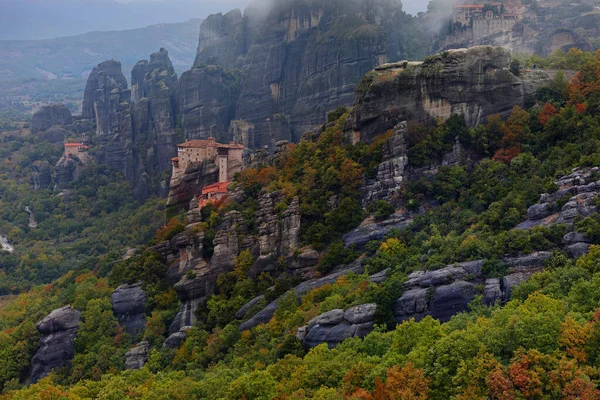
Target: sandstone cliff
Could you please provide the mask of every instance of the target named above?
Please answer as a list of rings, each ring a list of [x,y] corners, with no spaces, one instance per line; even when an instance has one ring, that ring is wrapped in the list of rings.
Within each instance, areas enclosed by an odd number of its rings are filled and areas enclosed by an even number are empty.
[[[176,132],[177,100],[178,80],[167,51],[162,49],[151,55],[149,60],[140,61],[132,70],[132,89],[128,88],[127,81],[121,70],[120,62],[112,60],[100,64],[94,68],[88,79],[83,101],[82,117],[70,126],[73,131],[83,134],[89,134],[97,146],[91,154],[97,163],[105,165],[119,172],[132,183],[137,199],[142,201],[152,194],[166,195],[164,188],[166,187],[165,176],[171,169],[171,158],[176,155],[176,145],[179,141]],[[77,178],[79,166],[76,159],[64,158],[56,166],[56,175],[57,187],[63,187]]]
[[[132,138],[133,142],[134,178],[138,198],[145,198],[150,193],[157,193],[159,182],[148,182],[153,178],[171,169],[171,158],[176,156],[176,146],[178,142],[175,130],[176,126],[176,108],[178,79],[166,50],[161,48],[159,52],[151,54],[149,62],[145,60],[138,62],[132,71],[132,93],[133,97],[132,116]]]
[[[264,272],[276,277],[282,274],[301,276],[316,266],[319,254],[308,249],[299,249],[300,217],[298,199],[293,200],[286,210],[282,212],[275,211],[275,206],[284,198],[281,193],[261,194],[259,200],[260,212],[257,216],[257,230],[251,231],[241,212],[231,211],[223,216],[215,230],[214,237],[210,243],[214,249],[209,256],[206,251],[206,233],[195,228],[201,220],[196,208],[188,212],[188,219],[191,223],[186,230],[169,241],[156,245],[152,249],[160,254],[169,267],[169,278],[172,282],[181,302],[180,311],[168,330],[171,335],[176,334],[186,327],[196,324],[195,310],[209,295],[214,294],[217,288],[217,276],[233,271],[235,257],[243,251],[249,250],[256,260],[248,273],[254,278]],[[244,200],[243,194],[238,192],[231,195],[238,200]],[[286,260],[287,267],[282,270],[281,259]],[[180,340],[179,333],[172,341]]]
[[[456,50],[429,57],[423,62],[402,62],[383,65],[368,73],[361,81],[357,87],[354,107],[345,126],[346,133],[348,140],[370,142],[374,137],[394,128],[400,121],[407,121],[411,124],[420,124],[432,123],[439,119],[446,119],[453,114],[461,115],[469,126],[474,126],[493,114],[508,115],[515,105],[524,105],[524,86],[520,79],[511,73],[508,68],[511,61],[510,53],[503,48],[482,46],[469,49]]]
[[[229,125],[235,114],[237,97],[239,92],[238,87],[238,77],[236,73],[224,71],[222,67],[212,65],[198,67],[184,73],[179,81],[178,100],[181,128],[186,139],[206,139],[212,136],[226,143],[230,141],[226,134],[229,129]]]
[[[266,146],[273,148],[276,142],[283,140],[298,141],[305,130],[324,123],[327,112],[341,105],[351,105],[354,86],[365,73],[381,63],[402,58],[406,53],[401,32],[410,19],[402,10],[400,2],[393,0],[368,1],[364,0],[326,2],[311,0],[288,0],[274,4],[267,13],[257,5],[248,7],[243,17],[239,9],[224,15],[219,14],[208,17],[201,26],[199,44],[195,67],[202,68],[208,64],[218,64],[227,69],[241,68],[240,91],[234,119],[253,127],[242,137],[246,146],[254,149]],[[225,135],[229,131],[216,124],[217,134]],[[224,104],[218,97],[209,97],[212,103]],[[209,124],[198,129],[206,131],[216,125]],[[226,122],[227,127],[232,120],[231,116]]]

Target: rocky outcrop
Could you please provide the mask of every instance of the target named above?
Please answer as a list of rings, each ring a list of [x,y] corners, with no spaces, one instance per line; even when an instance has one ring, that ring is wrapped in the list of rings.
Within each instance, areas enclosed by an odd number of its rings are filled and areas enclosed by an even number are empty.
[[[166,50],[162,47],[159,52],[151,54],[149,62],[145,60],[138,62],[132,71],[132,92],[134,104],[132,111],[132,123],[136,164],[136,178],[145,173],[155,175],[171,169],[171,159],[177,155],[176,149],[177,141],[175,131],[177,93],[178,79],[170,59]]]
[[[300,226],[301,218],[298,198],[294,198],[284,211],[278,215],[277,207],[278,208],[287,201],[284,195],[280,192],[266,193],[260,197],[257,218],[257,224],[259,227],[259,235],[258,239],[259,251],[259,255],[257,260],[250,272],[253,276],[257,276],[262,272],[273,272],[279,265],[278,261],[280,257],[287,257],[292,255],[294,251],[299,248],[300,238]]]
[[[41,131],[45,131],[54,126],[63,126],[73,124],[73,119],[70,110],[63,104],[51,104],[42,107],[40,110],[33,114],[31,124],[31,133],[36,134]]]
[[[396,201],[395,197],[399,194],[405,179],[405,170],[408,164],[408,160],[406,138],[408,131],[406,122],[402,122],[394,128],[393,136],[386,141],[383,147],[382,156],[383,162],[378,166],[375,178],[366,182],[362,189],[363,206],[375,203],[380,200],[384,200],[392,202]]]
[[[327,343],[330,348],[334,347],[346,339],[354,337],[363,338],[372,331],[374,327],[375,313],[377,308],[377,304],[364,304],[350,308],[345,311],[340,309],[333,310],[318,316],[309,321],[307,325],[298,329],[297,336],[300,341],[308,348],[314,347],[322,343]]]
[[[208,16],[202,23],[200,27],[199,46],[198,44],[197,55],[194,64],[194,69],[208,65],[219,65],[229,70],[241,67],[243,63],[246,52],[246,30],[242,13],[239,9],[235,9],[225,14],[219,13]]]
[[[540,201],[529,208],[527,213],[528,219],[515,228],[518,229],[528,229],[538,226],[550,226],[556,224],[560,224],[569,228],[570,232],[565,235],[563,242],[572,257],[579,257],[587,253],[591,244],[591,240],[580,233],[573,231],[575,222],[579,219],[591,216],[600,211],[598,200],[600,196],[600,181],[598,177],[599,167],[587,169],[576,169],[570,174],[561,178],[555,182],[555,190],[541,195]]]
[[[113,311],[120,324],[133,339],[145,331],[146,325],[146,294],[142,287],[142,283],[138,283],[131,285],[121,285],[112,294],[111,299]]]
[[[491,305],[498,301],[504,302],[509,300],[512,289],[526,280],[534,273],[544,268],[545,263],[552,255],[548,252],[538,252],[527,255],[502,259],[509,274],[500,279],[485,277],[483,261],[464,262],[434,271],[421,271],[411,274],[405,285],[405,291],[395,304],[394,315],[399,323],[413,318],[419,320],[428,315],[443,322],[447,321],[456,314],[468,310],[468,305],[477,295],[481,294],[486,304]]]
[[[237,73],[224,71],[222,67],[215,65],[199,67],[183,73],[179,82],[178,91],[178,99],[181,127],[186,139],[206,139],[212,136],[226,143],[230,142],[228,135],[230,122],[235,117],[236,99],[238,95]]]
[[[131,92],[128,88],[127,81],[121,70],[121,64],[119,61],[111,60],[102,63],[95,67],[89,75],[84,94],[82,110],[82,117],[96,121],[96,134],[99,136],[110,136],[116,134],[120,134],[126,136],[122,129],[123,119],[124,119],[122,114],[128,111],[128,105],[131,99]]]
[[[600,195],[600,181],[598,177],[599,167],[582,170],[574,170],[572,174],[563,177],[555,182],[555,192],[541,194],[540,202],[530,207],[527,213],[528,219],[517,227],[519,229],[527,229],[536,226],[549,226],[553,224],[563,224],[572,227],[575,221],[578,217],[588,217],[600,210],[597,204],[597,199]]]
[[[31,172],[30,183],[33,190],[41,190],[50,188],[52,183],[52,169],[51,165],[47,162],[41,161],[37,161],[31,165]]]
[[[402,121],[407,121],[411,124],[423,124],[435,122],[439,118],[445,119],[454,114],[462,116],[469,127],[480,123],[488,116],[494,114],[508,115],[515,105],[523,105],[524,99],[523,85],[519,78],[512,74],[508,68],[511,61],[510,53],[503,48],[483,46],[469,49],[454,50],[426,58],[424,62],[401,62],[383,65],[368,73],[357,86],[354,108],[344,128],[349,142],[363,141],[369,143],[377,136],[393,128]]]
[[[257,215],[258,235],[250,235],[245,220],[240,212],[232,211],[224,215],[216,229],[215,237],[212,243],[214,248],[212,257],[208,258],[203,251],[204,233],[195,229],[197,221],[187,227],[186,231],[176,236],[168,243],[158,245],[154,249],[160,252],[172,267],[168,275],[177,282],[174,286],[181,302],[180,310],[169,329],[170,335],[178,332],[182,327],[195,325],[196,319],[195,310],[207,296],[215,293],[218,276],[233,270],[236,255],[248,249],[257,260],[248,272],[253,278],[263,273],[269,273],[276,276],[282,273],[301,276],[318,263],[319,254],[308,248],[297,251],[299,244],[300,216],[298,199],[293,199],[284,211],[280,209],[286,200],[280,192],[270,194],[264,193],[259,200],[259,211]],[[194,208],[189,214],[194,222],[197,215]],[[281,265],[281,259],[286,260],[287,269]]]
[[[80,312],[72,307],[68,306],[55,310],[39,322],[36,326],[41,335],[40,346],[31,363],[32,364],[31,381],[34,383],[46,376],[54,369],[68,366],[73,358],[75,349],[75,340],[80,321]]]
[[[70,187],[71,184],[79,179],[85,167],[83,161],[74,156],[70,156],[70,157],[63,155],[54,167],[54,189],[55,191],[64,189]]]
[[[148,359],[151,347],[149,342],[143,341],[131,349],[126,353],[125,368],[127,370],[139,370],[144,366]]]
[[[185,326],[187,327],[182,327],[179,331],[172,334],[164,341],[162,348],[177,349],[184,343],[187,338],[187,332],[193,327]]]
[[[327,112],[339,106],[351,104],[355,85],[366,72],[389,59],[398,61],[406,53],[402,31],[406,22],[410,21],[398,2],[393,0],[370,0],[321,2],[309,0],[288,0],[274,3],[267,7],[259,2],[250,5],[243,16],[239,10],[210,16],[202,23],[195,68],[204,68],[208,65],[218,65],[226,69],[241,68],[240,91],[235,108],[235,121],[244,121],[244,126],[250,128],[243,130],[244,144],[253,149],[259,149],[266,145],[272,148],[279,140],[298,141],[304,132],[325,122]],[[215,92],[214,103],[223,104],[219,94]],[[197,126],[198,131],[207,131],[212,125]],[[211,99],[209,90],[205,96]]]
[[[354,247],[360,250],[364,249],[367,243],[374,241],[382,241],[391,230],[396,229],[403,229],[409,226],[412,221],[412,217],[409,213],[403,212],[397,212],[384,221],[376,221],[372,218],[366,219],[359,227],[344,235],[343,240],[345,247]]]
[[[252,300],[240,309],[236,314],[237,319],[248,319],[239,326],[240,331],[249,330],[263,323],[269,322],[274,315],[279,303],[285,295],[283,295],[270,303],[264,308],[254,315],[248,315],[248,310],[252,308],[255,304],[262,300],[265,297],[260,297]],[[364,271],[364,267],[358,262],[355,263],[345,267],[341,265],[339,271],[330,274],[324,277],[305,281],[293,289],[296,296],[299,301],[302,296],[312,290],[326,285],[335,283],[339,277],[352,273],[360,274]]]

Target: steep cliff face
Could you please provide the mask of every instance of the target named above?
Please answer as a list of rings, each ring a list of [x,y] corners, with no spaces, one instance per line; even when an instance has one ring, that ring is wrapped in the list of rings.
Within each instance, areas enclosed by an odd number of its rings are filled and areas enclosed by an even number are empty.
[[[132,91],[134,104],[132,108],[133,154],[135,164],[134,173],[138,197],[146,197],[149,193],[144,193],[144,189],[152,193],[157,193],[156,181],[153,188],[147,181],[149,177],[154,177],[171,168],[171,158],[176,157],[177,136],[175,132],[176,124],[176,108],[178,79],[167,52],[164,48],[159,51],[151,55],[149,62],[145,60],[138,62],[132,71]],[[145,188],[141,186],[145,184]]]
[[[283,199],[283,195],[278,192],[269,194],[263,193],[259,199],[260,212],[257,216],[258,231],[251,231],[242,214],[237,211],[231,211],[223,216],[215,230],[211,244],[214,250],[210,255],[205,251],[206,241],[205,232],[197,228],[201,217],[195,208],[188,213],[189,224],[186,230],[169,241],[156,245],[152,249],[160,254],[169,267],[168,277],[172,282],[181,302],[180,310],[170,327],[169,334],[173,335],[196,323],[196,309],[209,295],[214,294],[217,288],[217,279],[219,275],[230,272],[234,269],[235,258],[242,252],[248,250],[256,261],[249,271],[250,276],[257,277],[263,272],[276,277],[282,274],[301,276],[309,269],[315,269],[320,254],[310,249],[299,249],[300,217],[298,199],[293,200],[286,210],[282,211],[275,208]],[[242,192],[235,192],[230,195],[241,202],[245,199]],[[282,268],[281,259],[286,260],[287,268]]]
[[[112,60],[100,64],[91,71],[84,94],[82,113],[82,117],[95,121],[96,129],[96,135],[99,139],[100,147],[96,155],[98,164],[104,164],[120,172],[128,179],[133,181],[134,175],[134,164],[132,146],[131,92],[128,88],[127,81],[121,70],[120,62]]]
[[[218,182],[219,169],[213,160],[199,163],[192,163],[182,175],[172,177],[170,181],[167,204],[171,207],[180,208],[188,206],[190,199],[202,192],[202,187]]]
[[[164,195],[166,184],[164,175],[171,169],[171,158],[176,155],[176,146],[178,142],[176,130],[178,79],[166,50],[161,48],[160,51],[151,55],[149,60],[140,61],[132,70],[132,89],[128,89],[128,84],[121,70],[121,63],[113,60],[102,63],[94,68],[88,79],[83,101],[82,117],[69,127],[74,131],[81,134],[89,133],[98,147],[91,153],[97,163],[105,165],[119,172],[133,184],[137,200],[143,201],[151,194],[160,194]],[[78,164],[64,157],[56,167],[57,185],[62,186],[76,179]]]
[[[431,123],[440,118],[445,119],[454,114],[463,116],[468,126],[474,126],[490,115],[497,114],[507,115],[515,105],[524,105],[524,87],[522,81],[508,70],[511,59],[510,53],[503,48],[482,46],[469,49],[456,50],[429,57],[423,62],[402,62],[380,66],[363,78],[357,88],[354,108],[345,127],[348,140],[370,142],[374,137],[394,128],[400,121],[407,121],[411,124]]]
[[[111,60],[102,63],[95,67],[89,75],[84,94],[82,110],[82,117],[89,119],[94,119],[96,122],[96,133],[100,136],[107,136],[113,133],[120,131],[122,121],[121,113],[125,107],[121,103],[129,103],[131,96],[131,92],[128,88],[127,81],[121,70],[121,64],[119,61]]]
[[[234,117],[236,108],[236,99],[238,95],[238,77],[236,73],[224,71],[222,67],[212,65],[200,67],[191,70],[184,73],[179,81],[178,94],[178,101],[181,127],[185,138],[189,140],[194,139],[206,139],[211,136],[228,143],[230,139],[227,134],[230,122]]]
[[[211,15],[205,19],[201,25],[197,55],[193,67],[198,68],[207,65],[213,65],[218,64],[222,66],[226,69],[240,68],[243,63],[243,58],[246,52],[246,31],[242,13],[238,8],[223,15],[222,13]]]
[[[405,52],[401,31],[408,17],[402,11],[400,2],[396,0],[362,0],[325,2],[313,0],[288,0],[274,3],[268,11],[257,5],[250,6],[243,17],[237,9],[225,15],[218,14],[207,18],[201,26],[200,39],[195,67],[216,63],[228,69],[241,67],[241,83],[235,119],[254,128],[246,132],[244,144],[251,148],[273,147],[280,140],[298,141],[305,130],[312,128],[324,122],[327,112],[339,106],[351,104],[354,86],[362,76],[376,65],[401,58]]]

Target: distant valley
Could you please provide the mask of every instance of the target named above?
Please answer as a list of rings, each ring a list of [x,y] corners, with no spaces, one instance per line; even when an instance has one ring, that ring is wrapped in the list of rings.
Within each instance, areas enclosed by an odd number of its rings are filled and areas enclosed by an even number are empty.
[[[92,32],[75,36],[47,40],[9,41],[0,41],[0,50],[4,56],[0,60],[0,117],[6,120],[18,120],[38,109],[41,105],[53,102],[64,102],[74,113],[79,110],[87,76],[94,66],[107,59],[119,59],[127,76],[136,63],[162,47],[168,49],[175,70],[180,74],[191,67],[196,54],[199,28],[201,20],[194,19],[186,22],[154,25],[138,29],[104,32]]]

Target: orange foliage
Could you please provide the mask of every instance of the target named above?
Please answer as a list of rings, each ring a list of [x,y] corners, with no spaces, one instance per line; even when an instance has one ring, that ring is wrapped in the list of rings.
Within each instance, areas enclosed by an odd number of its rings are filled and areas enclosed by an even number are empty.
[[[515,400],[517,397],[516,393],[515,393],[513,384],[511,381],[506,375],[503,369],[498,365],[488,376],[486,379],[486,383],[488,387],[491,398],[495,400]]]
[[[522,351],[517,354],[516,358],[511,364],[509,368],[509,375],[514,385],[522,394],[526,398],[535,398],[543,396],[543,380],[545,373],[544,369],[539,367],[539,365],[542,361],[542,354],[534,350],[526,352]]]
[[[557,109],[551,104],[547,102],[543,108],[539,115],[539,122],[544,126],[548,123],[551,118],[558,113]]]
[[[586,353],[585,348],[588,342],[590,335],[591,325],[587,324],[582,326],[571,316],[567,316],[561,327],[560,345],[564,347],[568,356],[574,358],[580,362],[586,362]]]
[[[387,378],[384,384],[378,379],[376,382],[376,390],[371,394],[362,389],[358,389],[351,397],[363,400],[423,400],[428,399],[430,379],[426,377],[424,371],[417,368],[410,362],[400,369],[396,366],[387,370]]]
[[[181,222],[179,221],[175,218],[171,218],[171,219],[167,225],[160,228],[156,231],[155,238],[157,242],[161,242],[165,240],[167,240],[169,234],[176,228],[181,225]]]
[[[530,118],[529,114],[520,107],[515,106],[511,114],[506,123],[503,123],[497,118],[492,121],[488,121],[488,129],[498,129],[502,136],[500,143],[500,148],[493,157],[494,160],[505,163],[509,163],[514,158],[520,154],[522,144],[529,140],[531,134],[529,126]]]
[[[579,103],[577,104],[576,105],[576,109],[577,113],[581,114],[585,114],[587,111],[587,105],[584,103]]]
[[[493,158],[493,160],[508,164],[514,158],[518,156],[521,152],[520,146],[519,148],[515,146],[507,149],[501,149],[497,151]]]

